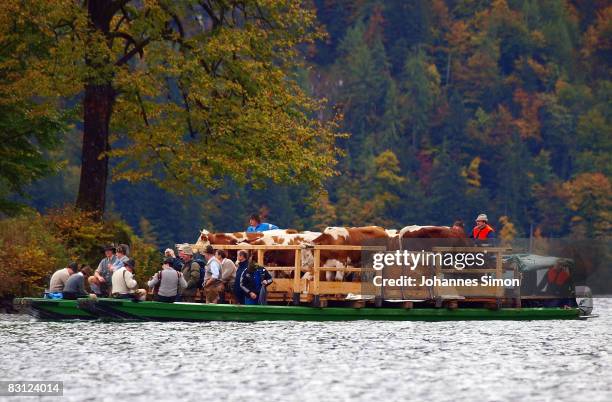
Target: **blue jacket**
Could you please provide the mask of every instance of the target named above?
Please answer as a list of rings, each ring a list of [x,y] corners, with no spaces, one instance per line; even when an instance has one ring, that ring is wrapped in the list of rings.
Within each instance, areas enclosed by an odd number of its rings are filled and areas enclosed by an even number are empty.
[[[279,227],[275,225],[268,223],[261,223],[256,226],[248,226],[247,230],[245,231],[250,232],[262,232],[270,230],[274,230],[279,229]]]
[[[248,260],[244,260],[238,264],[236,274],[236,278],[234,284],[234,294],[236,298],[238,303],[245,304],[245,299],[246,295],[240,285],[241,281],[241,277],[248,267]]]
[[[263,286],[266,286],[272,283],[272,278],[270,273],[262,266],[256,265],[256,269],[252,272],[246,271],[241,275],[240,281],[240,285],[245,294],[252,292],[259,295],[261,290]]]

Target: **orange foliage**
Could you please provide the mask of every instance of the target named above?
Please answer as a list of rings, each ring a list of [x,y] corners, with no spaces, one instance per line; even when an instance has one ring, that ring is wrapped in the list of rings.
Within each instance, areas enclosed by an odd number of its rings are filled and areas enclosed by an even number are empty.
[[[520,88],[514,92],[514,101],[521,106],[521,116],[515,122],[522,139],[530,138],[541,139],[540,130],[539,110],[544,104],[542,97],[537,94],[530,94]]]
[[[56,269],[67,264],[69,260],[67,252],[61,241],[50,232],[45,221],[40,214],[7,219],[3,220],[0,225],[0,296],[29,295],[40,293],[48,281],[49,276]]]

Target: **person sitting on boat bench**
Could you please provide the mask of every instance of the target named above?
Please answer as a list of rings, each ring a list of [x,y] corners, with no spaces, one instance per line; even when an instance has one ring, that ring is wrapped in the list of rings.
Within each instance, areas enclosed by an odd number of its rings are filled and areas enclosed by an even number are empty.
[[[537,286],[538,291],[547,295],[556,297],[555,299],[545,300],[543,304],[546,307],[576,307],[576,302],[574,289],[575,287],[569,266],[566,262],[558,261],[555,265],[551,266],[547,271],[545,275]]]
[[[111,272],[113,272],[119,269],[124,266],[125,262],[126,262],[130,259],[128,256],[129,250],[129,246],[125,244],[120,244],[116,249],[116,261],[110,266]]]
[[[146,291],[143,289],[138,289],[138,284],[134,278],[135,261],[132,259],[128,259],[124,264],[124,266],[115,271],[112,276],[112,295],[114,298],[139,300],[145,300],[146,296]]]
[[[83,265],[78,272],[71,276],[68,280],[64,288],[63,295],[63,299],[74,300],[78,298],[82,298],[87,297],[95,298],[96,297],[95,293],[90,294],[85,291],[85,283],[89,277],[93,274],[93,270],[88,265]]]
[[[240,279],[240,286],[246,295],[245,300],[245,304],[250,305],[262,304],[263,305],[267,304],[267,292],[266,290],[267,286],[273,282],[272,276],[270,274],[264,267],[257,264],[253,261],[250,261],[248,268],[242,275]]]
[[[180,288],[184,289],[187,287],[187,283],[181,272],[176,271],[173,267],[174,259],[170,257],[164,260],[161,271],[157,272],[148,283],[149,288],[152,288],[154,292],[154,301],[169,303],[175,302]]]
[[[275,225],[268,223],[264,222],[262,223],[259,214],[254,214],[250,216],[249,225],[246,231],[247,233],[256,232],[262,232],[270,230],[275,230],[280,228]]]
[[[110,293],[111,281],[112,275],[111,266],[117,262],[117,258],[115,254],[115,247],[112,245],[108,245],[104,247],[105,257],[100,261],[94,274],[87,279],[93,292],[100,296],[108,296]]]
[[[206,298],[206,303],[210,303],[215,304],[219,303],[221,293],[224,292],[225,286],[222,280],[221,274],[222,272],[221,263],[215,255],[215,251],[211,245],[207,245],[204,255],[207,261],[203,286]]]
[[[78,272],[78,263],[72,262],[64,268],[58,270],[51,276],[49,288],[49,293],[59,292],[63,292],[64,289],[67,282],[71,276]]]

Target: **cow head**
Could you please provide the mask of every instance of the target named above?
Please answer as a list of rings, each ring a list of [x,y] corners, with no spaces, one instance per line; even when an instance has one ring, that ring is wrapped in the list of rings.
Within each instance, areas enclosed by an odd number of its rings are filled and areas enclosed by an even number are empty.
[[[206,246],[210,245],[211,243],[209,236],[212,234],[207,230],[203,228],[200,233],[200,235],[196,241],[195,246],[196,249],[201,250],[199,249],[204,250]]]

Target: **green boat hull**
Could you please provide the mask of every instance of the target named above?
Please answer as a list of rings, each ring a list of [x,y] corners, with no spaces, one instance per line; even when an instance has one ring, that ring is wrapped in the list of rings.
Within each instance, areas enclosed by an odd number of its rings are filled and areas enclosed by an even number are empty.
[[[162,321],[241,321],[245,322],[264,321],[344,321],[367,320],[406,321],[453,321],[476,320],[543,320],[578,319],[580,315],[579,309],[543,308],[505,308],[494,310],[479,308],[461,308],[457,309],[435,308],[416,308],[412,309],[394,308],[364,308],[330,307],[323,308],[292,306],[279,306],[241,305],[181,303],[138,302],[110,299],[100,299],[96,301],[80,299],[80,307],[111,319],[132,319]]]
[[[48,299],[40,298],[18,298],[14,300],[14,306],[20,311],[41,319],[51,319],[55,320],[68,319],[87,319],[85,320],[97,319],[98,317],[82,309],[79,309],[77,300]]]
[[[416,308],[412,309],[394,308],[365,308],[331,307],[322,308],[293,306],[228,305],[220,304],[137,302],[127,300],[105,299],[53,300],[38,298],[15,298],[14,306],[19,310],[41,319],[93,319],[175,321],[240,321],[244,322],[265,321],[343,321],[366,320],[399,321],[456,321],[479,320],[543,320],[578,319],[580,315],[579,309],[543,308],[505,308],[494,310],[479,308],[461,308],[457,309],[435,308]]]

